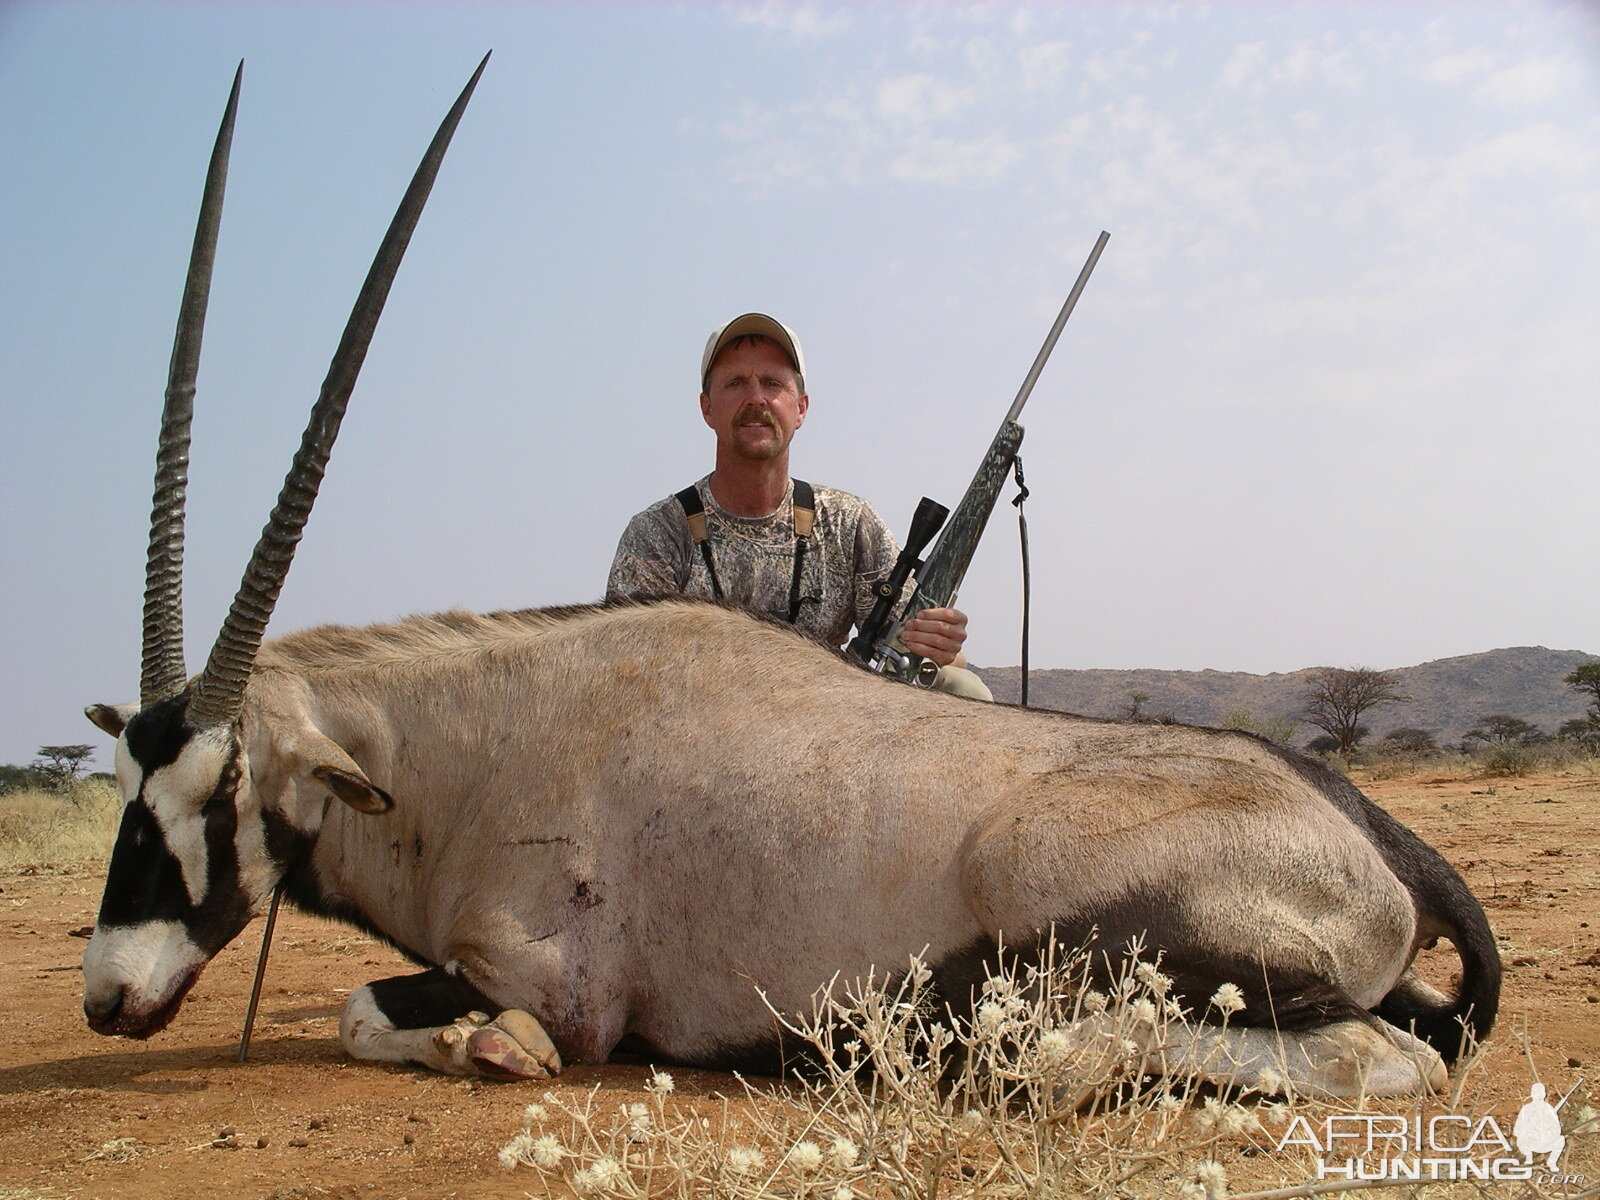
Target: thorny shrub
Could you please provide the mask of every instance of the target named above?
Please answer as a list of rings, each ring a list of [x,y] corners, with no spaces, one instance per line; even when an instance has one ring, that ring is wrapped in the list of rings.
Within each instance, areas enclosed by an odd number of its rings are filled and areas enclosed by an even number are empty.
[[[597,1088],[574,1095],[550,1091],[526,1111],[526,1128],[499,1152],[503,1167],[533,1167],[547,1193],[636,1198],[717,1196],[733,1200],[850,1200],[871,1197],[1091,1197],[1123,1194],[1134,1179],[1152,1172],[1168,1181],[1167,1194],[1215,1200],[1225,1194],[1224,1168],[1209,1157],[1216,1146],[1252,1142],[1265,1151],[1278,1140],[1261,1126],[1288,1119],[1284,1104],[1240,1105],[1211,1094],[1200,1100],[1182,1078],[1146,1075],[1146,1057],[1194,1025],[1196,1014],[1180,1006],[1158,964],[1130,956],[1104,992],[1090,986],[1088,955],[1061,953],[1049,942],[1035,964],[1012,957],[985,981],[970,1016],[956,1016],[933,994],[931,970],[916,956],[902,975],[831,985],[817,994],[809,1017],[772,1016],[808,1053],[815,1066],[796,1081],[757,1086],[741,1079],[747,1102],[674,1096],[671,1075],[654,1073],[644,1103],[608,1106]],[[1223,1024],[1243,1003],[1237,988],[1225,983],[1209,1001],[1212,1023]]]

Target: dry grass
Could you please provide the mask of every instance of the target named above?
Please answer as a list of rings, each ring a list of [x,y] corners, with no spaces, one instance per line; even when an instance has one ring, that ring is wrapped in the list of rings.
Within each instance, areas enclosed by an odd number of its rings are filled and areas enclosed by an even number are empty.
[[[1488,777],[1521,777],[1550,774],[1600,775],[1600,758],[1578,743],[1567,741],[1553,741],[1531,745],[1508,743],[1482,748],[1470,754],[1454,751],[1422,753],[1391,750],[1378,747],[1362,747],[1352,762],[1326,755],[1326,760],[1342,773],[1364,779],[1387,781],[1403,779],[1425,774]]]
[[[1008,969],[990,979],[969,1021],[930,1001],[928,970],[915,958],[904,975],[821,991],[809,1019],[777,1018],[818,1063],[814,1074],[796,1081],[749,1083],[735,1096],[676,1096],[671,1076],[658,1071],[647,1088],[648,1102],[607,1106],[599,1086],[576,1097],[550,1090],[525,1113],[525,1127],[499,1153],[506,1170],[532,1169],[537,1194],[669,1200],[713,1195],[726,1200],[929,1200],[1156,1197],[1166,1200],[1225,1200],[1231,1172],[1254,1183],[1273,1173],[1301,1195],[1347,1190],[1351,1184],[1318,1180],[1315,1156],[1282,1142],[1297,1115],[1317,1123],[1331,1113],[1468,1111],[1461,1098],[1471,1062],[1458,1069],[1451,1095],[1424,1101],[1330,1103],[1209,1085],[1149,1072],[1175,1034],[1198,1019],[1173,1001],[1157,965],[1130,958],[1109,995],[1089,988],[1081,955],[1057,963]],[[1233,998],[1224,984],[1204,1015],[1225,1025]],[[1235,1200],[1265,1200],[1283,1187],[1263,1192],[1235,1192]],[[1552,1194],[1527,1184],[1524,1196]]]
[[[17,868],[32,865],[92,862],[108,860],[120,817],[121,799],[114,785],[102,780],[79,780],[62,791],[25,790],[0,796],[0,868]]]

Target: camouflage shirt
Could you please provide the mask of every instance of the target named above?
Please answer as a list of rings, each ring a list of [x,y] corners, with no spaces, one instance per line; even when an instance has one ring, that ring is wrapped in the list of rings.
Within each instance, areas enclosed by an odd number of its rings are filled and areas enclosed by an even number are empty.
[[[815,520],[803,567],[797,628],[841,646],[874,605],[871,586],[890,572],[900,549],[885,524],[865,500],[841,490],[814,486]],[[726,600],[786,620],[794,565],[793,482],[774,514],[753,518],[732,515],[720,506],[711,493],[707,475],[695,484],[705,508],[708,534],[718,580]],[[668,497],[633,517],[621,537],[608,580],[607,599],[635,599],[676,594],[709,599],[715,597],[702,553],[693,543],[683,510],[675,497]]]

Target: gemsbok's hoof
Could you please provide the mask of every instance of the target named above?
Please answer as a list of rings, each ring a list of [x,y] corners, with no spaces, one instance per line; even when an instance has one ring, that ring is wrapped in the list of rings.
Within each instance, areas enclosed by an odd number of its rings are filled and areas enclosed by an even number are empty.
[[[490,1023],[472,1032],[468,1039],[468,1052],[473,1064],[485,1078],[545,1079],[560,1073],[562,1066],[558,1051],[536,1019],[522,1010],[504,1010]]]

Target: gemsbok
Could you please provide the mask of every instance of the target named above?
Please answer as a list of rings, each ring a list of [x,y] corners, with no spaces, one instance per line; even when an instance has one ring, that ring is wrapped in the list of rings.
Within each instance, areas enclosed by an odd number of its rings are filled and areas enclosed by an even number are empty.
[[[1501,962],[1481,907],[1441,856],[1324,765],[1246,734],[1184,726],[1119,723],[969,701],[878,678],[779,624],[729,608],[682,600],[477,615],[451,613],[359,628],[325,626],[262,642],[387,289],[476,74],[433,141],[368,277],[281,495],[205,668],[190,680],[182,661],[181,562],[189,414],[238,79],[214,152],[164,406],[148,564],[140,704],[87,710],[118,741],[116,769],[125,804],[96,927],[84,957],[85,1015],[98,1032],[145,1038],[167,1026],[207,962],[266,906],[277,885],[301,908],[346,919],[394,943],[423,969],[356,989],[343,1011],[342,1042],[352,1056],[493,1077],[543,1077],[572,1062],[603,1063],[621,1041],[664,1062],[779,1070],[787,1053],[770,1011],[803,1012],[826,981],[903,969],[913,953],[931,967],[937,997],[960,1013],[1001,952],[1025,954],[1047,937],[1109,953],[1138,938],[1194,1010],[1226,982],[1243,989],[1244,1009],[1161,1050],[1150,1068],[1325,1095],[1416,1093],[1439,1087],[1465,1040],[1487,1035],[1498,1007]],[[1451,997],[1423,982],[1411,964],[1437,938],[1455,944],[1463,978]]]

